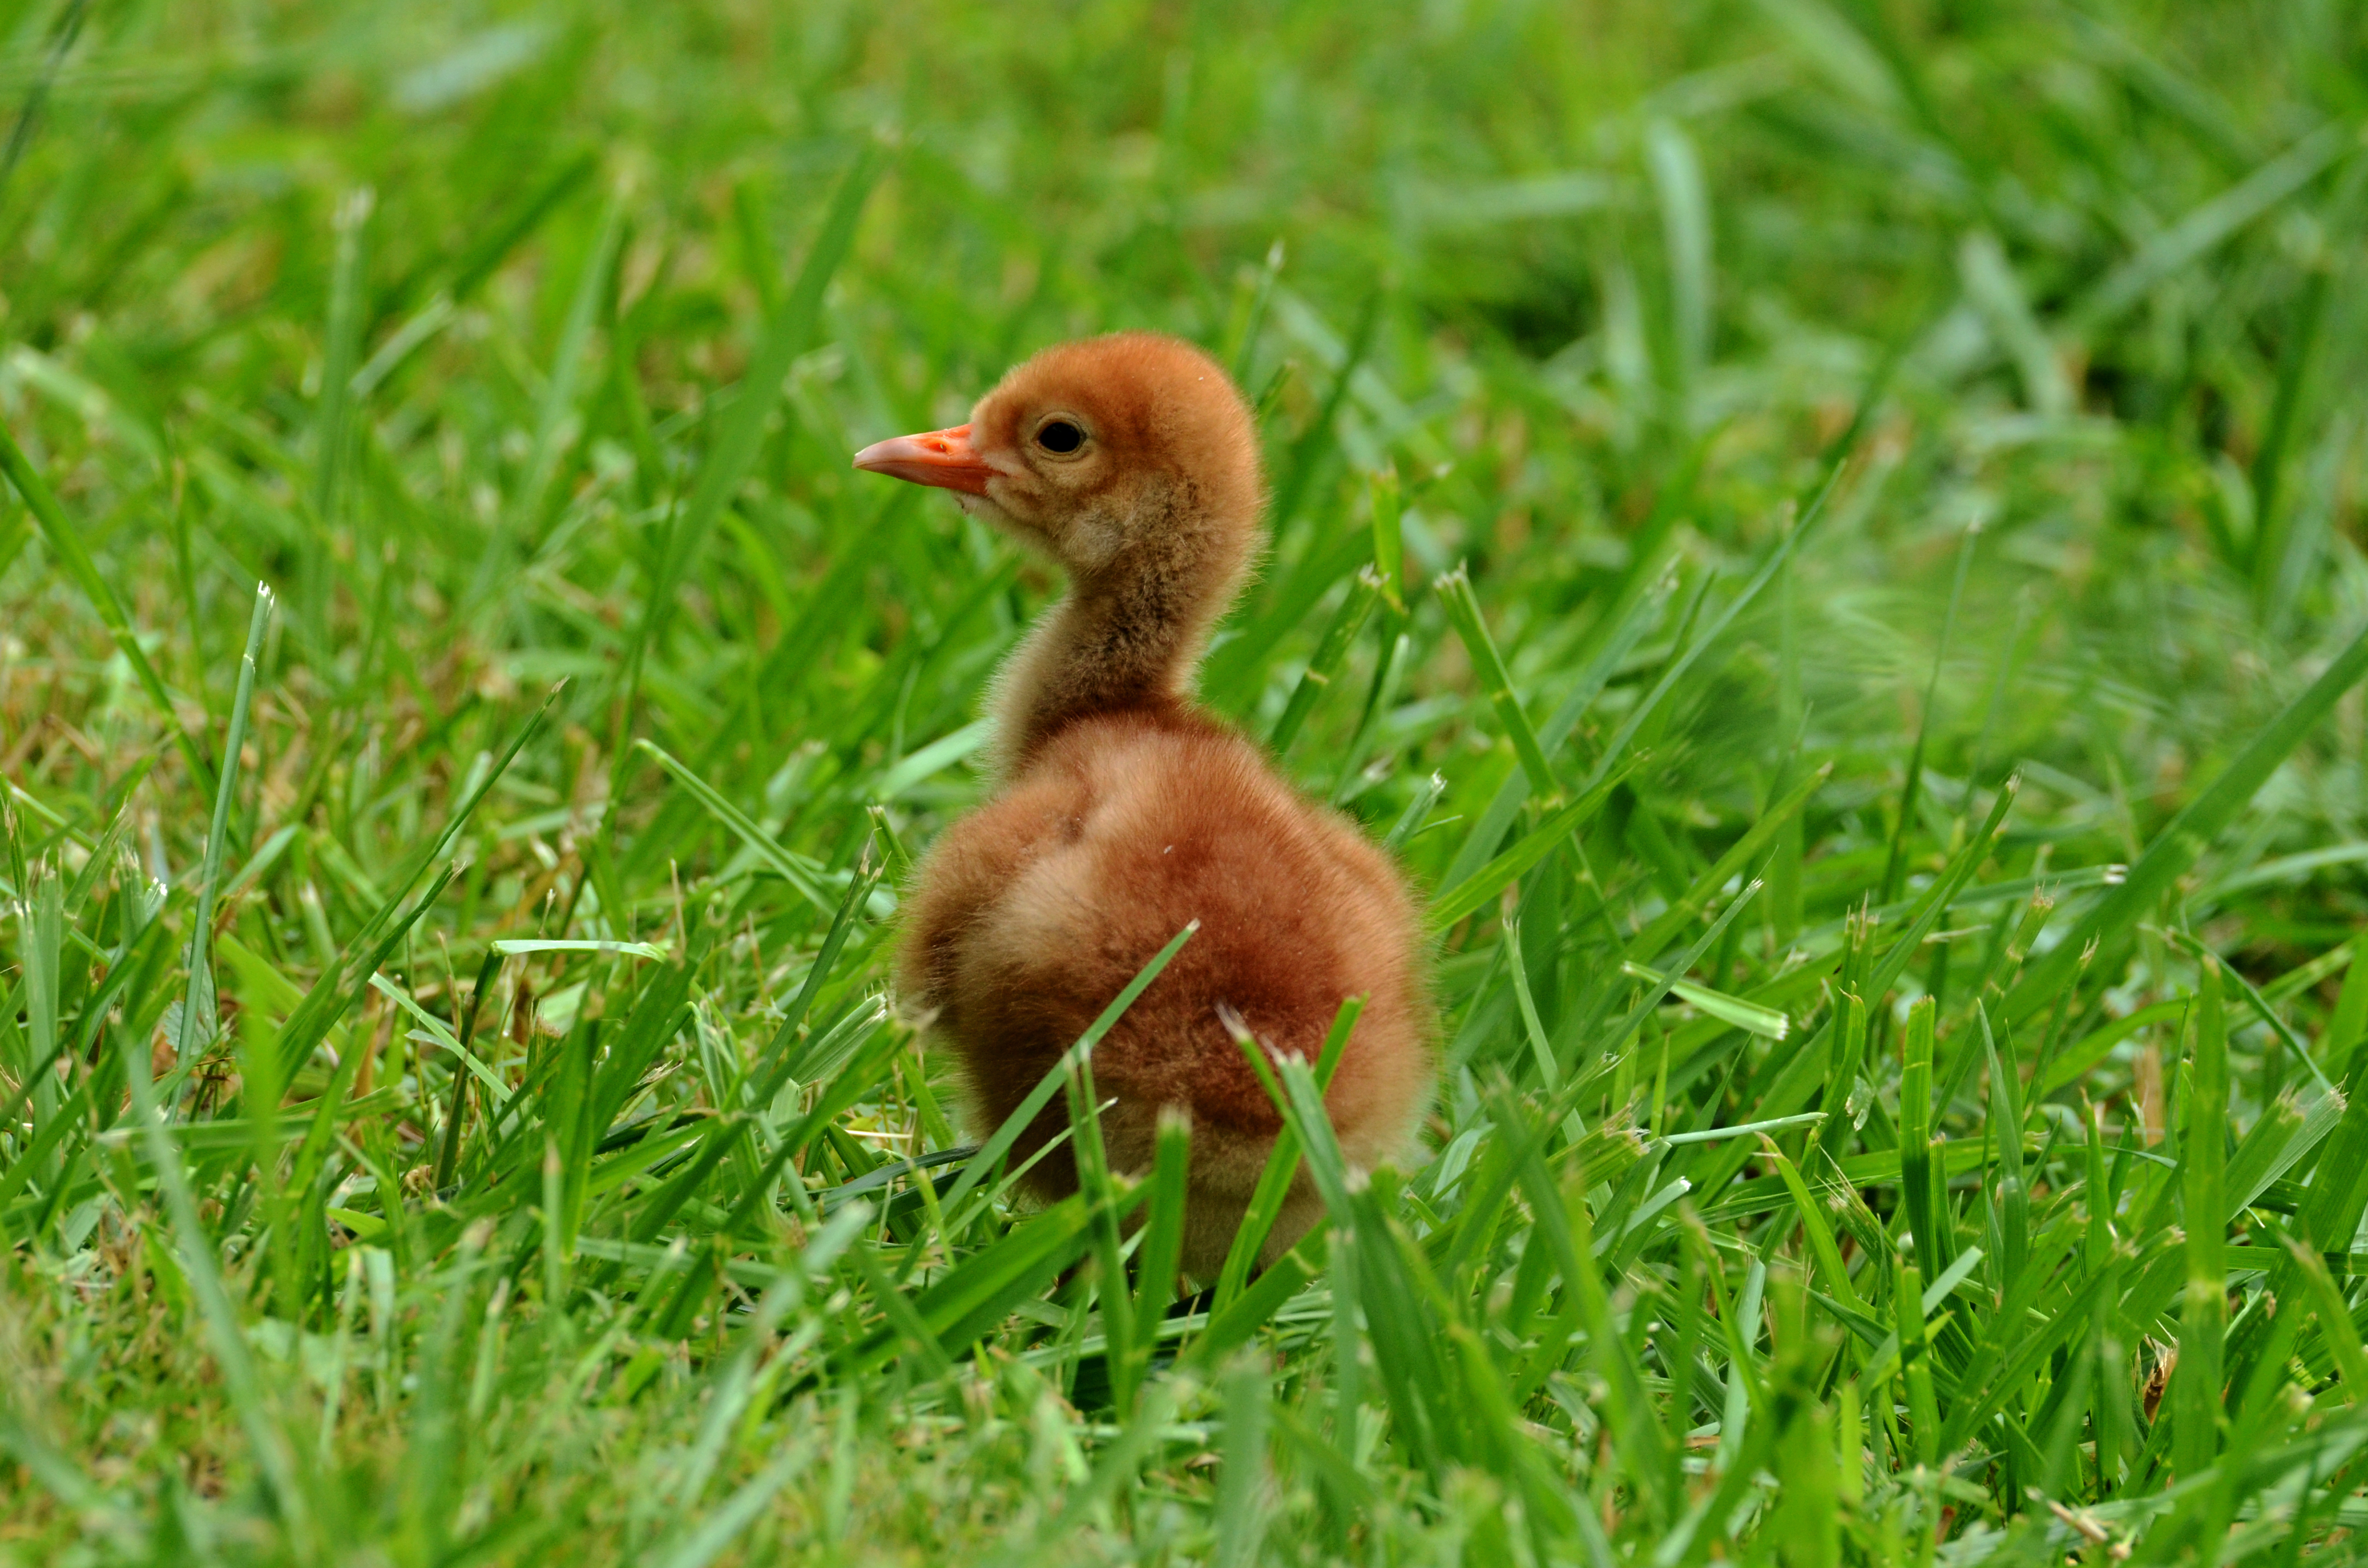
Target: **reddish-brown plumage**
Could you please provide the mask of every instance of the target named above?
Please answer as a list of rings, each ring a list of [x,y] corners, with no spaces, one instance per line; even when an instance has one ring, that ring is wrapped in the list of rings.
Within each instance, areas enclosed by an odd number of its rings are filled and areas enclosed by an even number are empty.
[[[957,491],[962,504],[1064,565],[1072,587],[1003,667],[996,694],[1002,779],[994,799],[948,829],[918,872],[907,900],[902,981],[960,1062],[980,1122],[998,1125],[1151,957],[1191,920],[1201,928],[1096,1050],[1093,1061],[1112,1165],[1134,1173],[1148,1168],[1160,1108],[1183,1108],[1193,1129],[1184,1267],[1206,1278],[1221,1263],[1279,1130],[1279,1117],[1221,1018],[1230,1006],[1269,1048],[1313,1058],[1344,998],[1368,996],[1326,1100],[1344,1153],[1360,1167],[1400,1156],[1427,1105],[1435,1075],[1418,924],[1402,878],[1349,821],[1304,799],[1275,776],[1256,746],[1190,702],[1190,681],[1208,628],[1236,591],[1253,548],[1265,494],[1250,414],[1226,375],[1195,347],[1155,334],[1127,334],[1052,348],[1015,369],[977,404],[969,426],[877,444],[857,465]],[[1269,1259],[1313,1223],[1317,1201],[1303,1176],[1265,1250]],[[1030,1186],[1048,1199],[1075,1189],[1065,1149],[1037,1165]],[[1021,1159],[1066,1125],[1058,1103],[1021,1137]]]

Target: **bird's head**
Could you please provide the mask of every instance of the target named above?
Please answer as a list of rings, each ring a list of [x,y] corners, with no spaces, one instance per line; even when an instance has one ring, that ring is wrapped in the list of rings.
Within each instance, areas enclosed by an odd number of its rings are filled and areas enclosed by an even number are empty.
[[[963,508],[1052,556],[1080,581],[1091,582],[1133,562],[1194,560],[1230,580],[1247,561],[1265,496],[1258,446],[1250,411],[1224,370],[1198,347],[1161,334],[1129,332],[1049,347],[1008,372],[974,407],[965,426],[883,440],[855,454],[854,467],[953,491]]]

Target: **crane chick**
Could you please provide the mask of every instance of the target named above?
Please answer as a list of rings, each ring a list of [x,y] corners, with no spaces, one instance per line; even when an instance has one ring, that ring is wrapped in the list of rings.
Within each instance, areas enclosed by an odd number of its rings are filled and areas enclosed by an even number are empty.
[[[1192,700],[1193,678],[1210,629],[1238,592],[1253,554],[1266,494],[1253,416],[1226,373],[1197,347],[1162,335],[1127,333],[1051,347],[1008,373],[962,426],[878,442],[855,455],[855,467],[952,491],[962,507],[1059,564],[1070,585],[1002,667],[995,691],[999,778],[991,800],[948,828],[916,875],[900,961],[902,983],[958,1060],[976,1118],[998,1126],[1151,958],[1190,921],[1200,929],[1094,1051],[1093,1065],[1112,1167],[1147,1170],[1162,1107],[1181,1108],[1192,1129],[1182,1267],[1206,1280],[1221,1267],[1278,1133],[1281,1119],[1228,1030],[1229,1011],[1270,1050],[1315,1058],[1344,998],[1368,998],[1325,1098],[1343,1153],[1358,1168],[1399,1157],[1427,1108],[1435,1078],[1422,938],[1405,880],[1349,820],[1304,798],[1277,776],[1256,745]],[[1321,1205],[1303,1170],[1262,1252],[1269,1262],[1311,1227]],[[1028,1185],[1047,1201],[1076,1190],[1076,1170],[1064,1147],[1036,1165]],[[1014,1158],[1025,1160],[1067,1125],[1057,1100],[1020,1137]]]

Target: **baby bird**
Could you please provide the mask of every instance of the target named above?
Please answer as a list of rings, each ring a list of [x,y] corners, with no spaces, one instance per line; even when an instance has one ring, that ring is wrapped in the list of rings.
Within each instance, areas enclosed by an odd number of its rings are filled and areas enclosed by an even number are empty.
[[[1308,801],[1276,776],[1257,746],[1192,700],[1193,676],[1210,628],[1237,593],[1251,559],[1266,494],[1253,416],[1225,371],[1195,347],[1137,331],[1052,347],[1015,369],[954,428],[884,440],[856,454],[855,467],[952,491],[960,506],[1061,565],[1071,585],[1000,669],[994,695],[999,775],[994,797],[942,835],[908,892],[900,980],[958,1059],[976,1119],[998,1126],[1151,958],[1190,921],[1200,928],[1093,1052],[1111,1167],[1147,1171],[1161,1108],[1180,1107],[1192,1130],[1182,1268],[1207,1281],[1222,1266],[1281,1122],[1227,1028],[1230,1012],[1269,1049],[1314,1060],[1344,998],[1368,997],[1326,1097],[1346,1158],[1361,1168],[1400,1156],[1428,1106],[1435,1076],[1422,939],[1407,888],[1391,861],[1342,816]],[[1321,1205],[1303,1169],[1260,1258],[1270,1262],[1313,1225]],[[1076,1190],[1066,1147],[1036,1165],[1029,1185],[1048,1202]],[[1058,1098],[1020,1137],[1013,1159],[1023,1161],[1067,1126]]]

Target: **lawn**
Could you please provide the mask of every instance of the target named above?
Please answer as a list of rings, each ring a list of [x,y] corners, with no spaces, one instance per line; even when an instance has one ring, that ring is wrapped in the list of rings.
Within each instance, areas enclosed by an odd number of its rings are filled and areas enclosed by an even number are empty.
[[[1639,1563],[2286,1562],[2367,1527],[2368,1067],[2368,11],[2336,0],[1681,0],[1677,4],[418,4],[43,0],[8,6],[0,69],[0,1563]],[[1274,1085],[1326,1220],[1270,1269],[1175,1278],[1176,1164],[1034,1208],[892,984],[899,890],[943,825],[990,790],[983,699],[1055,576],[935,494],[848,470],[858,446],[946,423],[1033,347],[1120,326],[1182,334],[1235,369],[1268,443],[1270,548],[1205,665],[1203,699],[1395,854],[1429,901],[1441,1074],[1416,1169],[1347,1171],[1299,1062]],[[1053,1076],[1087,1140],[1093,1098]]]

